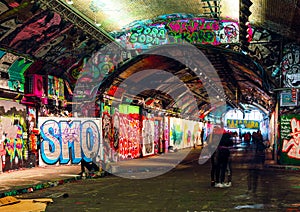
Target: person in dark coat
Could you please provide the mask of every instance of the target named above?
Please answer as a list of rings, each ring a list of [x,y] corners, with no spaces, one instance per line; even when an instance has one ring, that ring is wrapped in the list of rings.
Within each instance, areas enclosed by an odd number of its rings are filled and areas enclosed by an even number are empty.
[[[233,142],[231,136],[231,134],[224,129],[222,123],[220,128],[215,128],[213,132],[212,139],[214,142],[219,141],[221,141],[220,142],[216,150],[213,154],[211,158],[211,162],[212,166],[211,171],[211,185],[215,187],[227,187],[231,186],[229,184],[225,184],[225,175],[230,155],[230,151],[229,148],[233,146]]]
[[[225,181],[225,175],[227,168],[228,162],[230,155],[230,149],[233,145],[233,140],[232,142],[231,134],[224,129],[222,125],[219,134],[219,135],[223,136],[221,137],[219,145],[217,149],[217,155],[216,176],[216,182],[215,187],[219,188],[228,187],[232,185],[230,184],[226,184]]]

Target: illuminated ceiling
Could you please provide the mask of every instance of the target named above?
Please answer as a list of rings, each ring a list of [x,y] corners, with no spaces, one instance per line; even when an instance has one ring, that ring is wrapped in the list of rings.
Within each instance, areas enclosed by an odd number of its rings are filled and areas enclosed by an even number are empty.
[[[95,23],[108,32],[117,31],[121,30],[129,24],[136,21],[152,19],[165,14],[183,13],[206,17],[210,17],[210,11],[208,7],[208,2],[212,2],[214,1],[200,0],[187,0],[179,2],[178,0],[95,0],[59,0],[65,3],[68,2],[73,2],[73,4],[66,4],[71,8],[75,9],[90,19]],[[274,32],[277,32],[287,37],[297,39],[298,35],[300,32],[300,24],[298,20],[300,13],[300,0],[251,0],[253,4],[250,9],[252,13],[250,17],[250,23],[259,26],[261,26]],[[221,13],[220,18],[227,19],[238,20],[239,14],[239,0],[220,0],[220,11]]]
[[[114,31],[119,31],[127,25],[133,22],[140,20],[145,20],[155,18],[161,15],[168,14],[179,13],[183,13],[197,15],[204,13],[204,9],[203,6],[207,6],[206,2],[201,2],[201,0],[188,0],[180,2],[180,3],[176,0],[109,0],[111,1],[103,0],[72,0],[73,4],[67,4],[72,8],[74,8],[82,13],[98,24],[101,24],[101,28],[102,27],[109,32]],[[238,4],[237,1],[231,5],[231,11],[227,15],[233,18],[238,18],[238,11],[237,6]]]

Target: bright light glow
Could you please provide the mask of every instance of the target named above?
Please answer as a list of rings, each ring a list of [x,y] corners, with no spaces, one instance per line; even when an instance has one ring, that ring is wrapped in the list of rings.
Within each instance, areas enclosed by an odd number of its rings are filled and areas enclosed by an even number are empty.
[[[66,0],[66,3],[70,5],[72,5],[74,2],[71,0]]]
[[[104,15],[105,20],[110,21],[108,22],[113,22],[113,25],[117,28],[119,28],[132,22],[133,20],[130,14],[131,13],[126,13],[125,7],[122,2],[123,1],[111,0],[92,0],[89,8],[93,7],[97,17],[97,13],[101,14],[102,16]],[[79,4],[85,5],[87,4],[86,0],[78,0]]]
[[[234,20],[238,20],[239,18],[239,0],[222,0],[221,6],[220,11],[221,9],[221,15],[222,17],[226,17],[230,18]]]

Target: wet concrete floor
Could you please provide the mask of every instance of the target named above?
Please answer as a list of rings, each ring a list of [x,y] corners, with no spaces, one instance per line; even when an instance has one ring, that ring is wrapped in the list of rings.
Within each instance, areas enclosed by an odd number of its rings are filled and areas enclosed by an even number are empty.
[[[54,187],[40,190],[30,193],[17,196],[19,198],[43,198],[48,197],[53,198],[54,202],[47,206],[47,211],[140,211],[150,212],[157,211],[184,211],[182,212],[218,211],[300,211],[300,171],[281,169],[263,166],[254,166],[251,163],[251,152],[247,151],[237,151],[233,152],[233,183],[231,187],[227,188],[219,188],[211,187],[210,182],[210,160],[202,165],[198,163],[200,149],[193,149],[188,155],[185,160],[165,174],[156,177],[145,179],[134,179],[134,176],[143,174],[140,169],[138,174],[131,170],[128,174],[132,177],[130,179],[114,175],[110,175],[99,178],[80,180]],[[144,172],[154,172],[157,170],[153,169]]]

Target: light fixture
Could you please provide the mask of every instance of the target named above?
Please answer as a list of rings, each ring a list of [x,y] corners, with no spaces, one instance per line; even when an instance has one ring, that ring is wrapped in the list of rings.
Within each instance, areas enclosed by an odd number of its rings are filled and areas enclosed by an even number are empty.
[[[101,25],[101,23],[94,22],[96,23],[94,24],[98,27],[102,26]]]
[[[74,2],[71,0],[66,0],[66,3],[70,5],[72,5]]]

